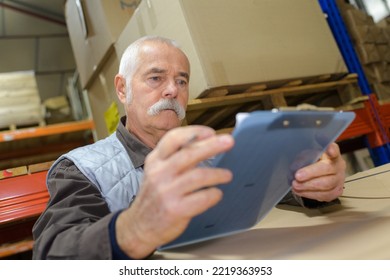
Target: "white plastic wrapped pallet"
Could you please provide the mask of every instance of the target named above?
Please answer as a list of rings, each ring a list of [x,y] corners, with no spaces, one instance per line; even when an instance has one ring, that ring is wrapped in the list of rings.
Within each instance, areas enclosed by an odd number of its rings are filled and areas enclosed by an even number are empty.
[[[40,125],[44,123],[44,110],[42,106],[34,71],[22,71],[20,72],[0,73],[0,129],[5,129],[17,126],[35,125]]]

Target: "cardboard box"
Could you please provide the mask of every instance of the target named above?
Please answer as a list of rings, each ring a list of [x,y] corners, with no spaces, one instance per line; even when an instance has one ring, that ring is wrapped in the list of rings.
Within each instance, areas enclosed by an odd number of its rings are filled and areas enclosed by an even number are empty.
[[[342,13],[345,24],[350,34],[352,40],[357,43],[375,43],[380,35],[377,27],[374,22],[373,17],[362,11],[353,6],[349,5],[351,8],[345,9]]]
[[[390,100],[390,83],[383,83],[375,82],[373,83],[372,84],[373,90],[379,100],[383,100],[388,101]]]
[[[375,43],[378,44],[388,44],[389,42],[386,30],[386,28],[382,28],[377,26],[375,28],[376,30],[374,31],[375,37]]]
[[[67,0],[65,7],[65,16],[71,43],[80,77],[82,87],[86,88],[91,79],[97,72],[102,61],[106,58],[111,47],[113,50],[113,44],[132,15],[141,0],[130,0],[126,1],[114,0],[95,0],[91,1]]]
[[[375,22],[372,16],[369,15],[365,12],[356,8],[356,7],[349,5],[349,6],[354,8],[352,8],[345,10],[344,10],[343,14],[345,17],[345,24],[348,26],[366,26],[364,25],[374,26]]]
[[[377,44],[376,47],[378,51],[380,58],[381,61],[390,62],[390,44]]]
[[[380,27],[384,27],[382,28],[389,27],[390,25],[390,18],[389,16],[377,22],[377,25]]]
[[[109,135],[109,132],[106,123],[105,119],[104,114],[110,107],[114,101],[117,105],[120,117],[126,114],[125,113],[122,102],[121,104],[116,94],[116,90],[114,84],[114,78],[118,71],[119,65],[119,60],[114,51],[105,62],[98,74],[92,81],[88,89],[88,97],[91,108],[93,120],[94,120],[95,126],[96,135],[99,140]]]
[[[381,61],[381,58],[378,50],[376,44],[370,43],[357,43],[355,46],[361,63],[366,64],[368,64]]]
[[[390,65],[388,62],[382,61],[380,62],[375,63],[368,65],[363,65],[363,69],[365,74],[367,78],[370,83],[379,83],[390,82]]]
[[[390,26],[387,27],[383,28],[382,28],[384,35],[385,36],[388,43],[390,43]]]
[[[190,99],[200,97],[209,89],[223,86],[252,84],[268,81],[275,81],[297,79],[304,77],[347,72],[346,67],[324,15],[317,1],[297,0],[292,1],[276,0],[271,1],[235,0],[143,0],[114,45],[119,58],[130,43],[145,35],[159,35],[177,40],[190,59],[191,65]]]
[[[363,71],[364,69],[364,74],[365,74],[367,79],[369,83],[377,82],[377,79],[373,65],[362,65]]]
[[[356,43],[376,43],[376,39],[379,35],[377,34],[378,30],[375,26],[365,25],[361,25],[363,26],[354,26],[349,29],[350,35],[351,35],[351,39]]]
[[[376,79],[379,82],[390,82],[390,65],[386,62],[380,62],[372,65],[372,67],[373,67]]]

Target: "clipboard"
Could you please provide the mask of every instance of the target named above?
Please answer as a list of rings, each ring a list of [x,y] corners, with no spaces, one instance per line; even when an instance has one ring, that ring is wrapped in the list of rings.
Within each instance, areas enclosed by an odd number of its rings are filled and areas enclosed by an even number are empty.
[[[259,223],[278,202],[289,192],[294,175],[297,170],[318,160],[329,144],[335,141],[340,134],[345,130],[355,117],[355,113],[351,112],[321,111],[273,111],[257,111],[249,113],[238,114],[236,124],[232,134],[235,139],[235,145],[230,151],[219,155],[212,162],[212,166],[230,169],[233,174],[233,179],[230,183],[217,186],[223,191],[223,198],[218,204],[192,219],[188,227],[178,238],[158,249],[164,250],[187,245],[240,232],[248,229]]]

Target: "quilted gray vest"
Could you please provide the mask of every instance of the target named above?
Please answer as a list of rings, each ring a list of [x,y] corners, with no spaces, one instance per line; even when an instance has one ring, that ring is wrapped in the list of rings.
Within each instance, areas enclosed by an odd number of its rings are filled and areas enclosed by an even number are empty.
[[[108,205],[111,213],[128,207],[132,201],[134,196],[138,193],[143,176],[143,168],[135,168],[128,155],[125,149],[116,136],[116,133],[114,133],[107,138],[97,141],[96,143],[75,149],[66,154],[62,155],[52,166],[49,171],[49,174],[57,163],[64,158],[70,159],[85,176],[98,188]],[[201,163],[197,166],[207,167],[211,165],[212,158]]]
[[[99,190],[106,201],[111,212],[114,212],[128,207],[134,196],[138,193],[141,180],[143,176],[143,168],[135,168],[128,155],[125,149],[116,136],[116,132],[108,137],[93,144],[78,148],[63,155],[55,162],[49,171],[49,174],[53,168],[61,159],[66,158],[72,160],[77,167]]]

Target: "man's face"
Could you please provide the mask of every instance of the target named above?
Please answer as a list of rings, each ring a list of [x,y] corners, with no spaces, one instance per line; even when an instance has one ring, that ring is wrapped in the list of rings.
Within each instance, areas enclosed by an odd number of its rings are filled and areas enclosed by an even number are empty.
[[[170,104],[175,103],[181,107],[184,112],[188,101],[189,79],[189,62],[183,52],[176,48],[162,43],[147,43],[141,47],[138,67],[134,74],[131,86],[132,98],[130,104],[126,105],[128,119],[127,126],[132,132],[142,139],[144,134],[151,135],[160,138],[170,129],[180,126],[181,122],[178,115],[178,111],[170,109]],[[166,105],[157,106],[157,111],[155,103],[163,103]]]

